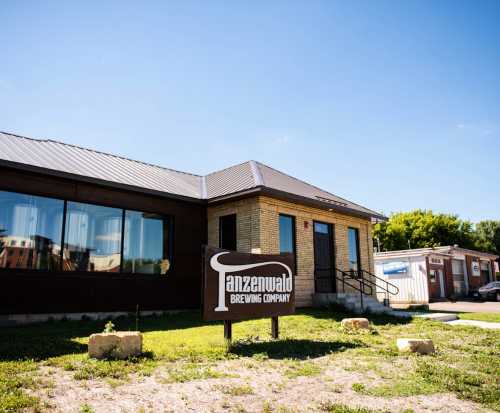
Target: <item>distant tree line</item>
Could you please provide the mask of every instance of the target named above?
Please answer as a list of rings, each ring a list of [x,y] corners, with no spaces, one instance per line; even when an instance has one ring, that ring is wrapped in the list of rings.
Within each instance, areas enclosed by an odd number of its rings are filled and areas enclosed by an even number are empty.
[[[500,221],[486,220],[473,225],[470,221],[462,220],[456,215],[450,214],[434,213],[430,210],[417,210],[407,212],[400,212],[391,214],[388,221],[379,223],[374,226],[373,234],[375,247],[381,251],[385,251],[443,246],[456,244],[461,247],[475,249],[500,255]]]

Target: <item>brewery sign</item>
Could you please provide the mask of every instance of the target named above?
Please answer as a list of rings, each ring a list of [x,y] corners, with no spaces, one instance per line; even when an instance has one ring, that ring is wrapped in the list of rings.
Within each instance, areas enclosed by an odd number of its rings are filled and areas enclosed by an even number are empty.
[[[212,247],[204,247],[203,318],[208,321],[221,320],[228,321],[225,326],[229,331],[227,335],[230,339],[230,321],[266,317],[273,317],[273,336],[277,335],[277,316],[293,314],[295,307],[294,261],[293,254],[274,255],[252,254],[235,252]]]

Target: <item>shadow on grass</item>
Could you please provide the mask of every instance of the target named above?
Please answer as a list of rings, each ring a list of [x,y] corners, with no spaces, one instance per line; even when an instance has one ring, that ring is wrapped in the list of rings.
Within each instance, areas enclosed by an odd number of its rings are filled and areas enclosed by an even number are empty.
[[[94,333],[102,332],[107,320],[90,320],[86,319],[78,321],[63,320],[59,321],[52,321],[31,325],[0,328],[0,361],[32,359],[39,360],[70,354],[87,353],[88,346],[75,340],[80,337],[87,337]],[[160,316],[148,316],[139,319],[139,328],[140,332],[161,331],[199,327],[207,324],[202,319],[199,312],[187,312],[167,314]],[[120,317],[113,320],[116,330],[127,331],[136,331],[136,317]]]
[[[345,318],[350,318],[361,317],[366,318],[374,325],[402,325],[411,323],[412,319],[410,318],[397,317],[383,314],[375,314],[369,313],[357,314],[346,311],[344,307],[332,305],[328,308],[320,309],[310,308],[297,310],[296,314],[309,316],[320,319],[328,319],[339,322]]]
[[[79,337],[87,337],[93,333],[102,332],[106,321],[81,320],[83,321],[55,321],[26,326],[0,328],[0,361],[31,359],[38,360],[70,354],[87,353],[87,345],[74,340]],[[300,354],[311,357],[316,357],[332,351],[340,351],[353,343],[338,343],[318,342],[307,340],[290,340],[265,343],[243,343],[236,347],[236,352],[245,352],[249,355],[262,352],[268,352],[270,357],[294,357],[301,358]],[[187,311],[189,312],[170,313],[159,316],[142,317],[139,321],[139,331],[144,332],[177,330],[200,327],[210,325],[222,325],[222,322],[212,322],[208,323],[203,320],[199,311]],[[337,309],[313,309],[309,308],[296,310],[296,315],[328,320],[339,321],[344,318],[357,316]],[[405,324],[411,321],[393,317],[368,315],[369,320],[375,325]],[[134,317],[124,317],[113,320],[116,330],[131,331],[136,330],[136,321]],[[288,343],[287,348],[283,348],[284,343]]]
[[[251,356],[262,354],[272,359],[285,359],[289,358],[298,359],[302,359],[315,358],[336,352],[342,352],[348,349],[359,347],[364,347],[363,343],[355,341],[334,341],[330,342],[326,341],[319,341],[303,339],[288,339],[284,340],[271,341],[263,342],[241,341],[233,342],[230,352],[240,356],[253,357]]]

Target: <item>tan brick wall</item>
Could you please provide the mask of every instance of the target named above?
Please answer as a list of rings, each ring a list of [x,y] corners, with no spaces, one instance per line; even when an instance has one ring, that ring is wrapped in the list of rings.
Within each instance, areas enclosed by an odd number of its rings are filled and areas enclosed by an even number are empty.
[[[260,244],[260,218],[258,197],[229,202],[219,205],[209,207],[207,211],[208,239],[208,246],[219,247],[219,217],[232,214],[237,214],[236,220],[237,224],[237,250],[240,252],[256,252]]]
[[[279,213],[295,216],[296,223],[297,270],[296,283],[296,306],[311,306],[314,290],[314,260],[313,237],[313,220],[334,224],[336,265],[340,270],[348,270],[348,244],[347,233],[348,227],[358,228],[359,233],[361,268],[374,272],[373,257],[372,228],[370,220],[360,218],[283,201],[268,197],[255,197],[211,207],[208,208],[208,244],[214,246],[218,246],[218,216],[237,213],[237,247],[239,252],[257,252],[271,254],[279,253]]]

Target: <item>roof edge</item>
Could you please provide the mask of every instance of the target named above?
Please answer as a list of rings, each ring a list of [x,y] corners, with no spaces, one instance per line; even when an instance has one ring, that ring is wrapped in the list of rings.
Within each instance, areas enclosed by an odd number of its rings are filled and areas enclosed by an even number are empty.
[[[310,186],[318,190],[328,194],[333,197],[337,198],[348,203],[355,205],[359,207],[370,211],[370,209],[358,203],[352,201],[321,188],[308,182],[304,180],[293,176],[285,172],[279,170],[273,167],[258,161],[254,161],[259,165],[261,165],[281,174],[285,175],[291,179],[302,183]],[[385,218],[387,221],[387,218],[379,214],[374,211],[371,211],[381,217]]]
[[[235,199],[252,195],[261,195],[292,202],[296,202],[306,206],[310,206],[330,211],[367,219],[377,218],[380,219],[386,218],[374,212],[373,214],[337,205],[333,205],[327,202],[321,201],[272,188],[262,185],[260,186],[247,189],[234,193],[208,199],[208,204],[216,204]]]
[[[480,251],[463,248],[456,246],[436,246],[438,247],[415,248],[416,249],[399,250],[378,252],[374,253],[374,258],[379,258],[395,256],[403,256],[428,255],[432,254],[448,256],[450,257],[453,256],[452,252],[454,251],[468,255],[483,257],[487,257],[493,259],[497,259],[500,257],[498,255],[487,252]]]
[[[161,169],[173,172],[200,178],[202,175],[192,173],[178,170],[151,163],[129,158],[123,156],[86,147],[49,138],[33,138],[9,132],[4,131],[0,131],[1,135],[2,134],[13,136],[17,138],[30,140],[36,142],[54,143],[55,144],[67,146],[94,153],[112,157],[128,161]]]
[[[45,168],[37,166],[0,159],[0,165],[8,168],[30,172],[37,173],[43,173],[49,176],[62,178],[84,183],[89,183],[117,189],[133,191],[139,193],[156,196],[167,199],[171,199],[193,203],[201,204],[206,202],[206,200],[201,199],[178,194],[161,191],[110,181],[100,179],[72,173]]]

